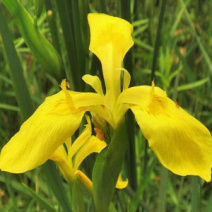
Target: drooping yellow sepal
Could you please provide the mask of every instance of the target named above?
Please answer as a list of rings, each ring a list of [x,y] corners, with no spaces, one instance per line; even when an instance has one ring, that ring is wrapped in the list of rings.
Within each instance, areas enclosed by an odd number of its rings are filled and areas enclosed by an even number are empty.
[[[71,106],[71,104],[68,100],[67,95],[65,95],[64,91],[60,91],[60,92],[50,97],[46,98],[43,104],[41,104],[32,116],[28,120],[23,123],[19,132],[14,135],[11,139],[3,148],[1,152],[0,159],[0,169],[4,171],[15,173],[21,173],[32,169],[44,163],[65,140],[73,134],[79,126],[79,125],[84,114],[85,110],[77,110]]]
[[[183,110],[179,105],[168,98],[165,92],[153,84],[152,86],[144,86],[134,87],[126,90],[120,95],[119,102],[128,106],[132,110],[139,125],[150,146],[164,166],[176,174],[184,176],[187,175],[197,175],[207,181],[211,181],[212,153],[212,140],[211,135],[207,128],[196,119]]]

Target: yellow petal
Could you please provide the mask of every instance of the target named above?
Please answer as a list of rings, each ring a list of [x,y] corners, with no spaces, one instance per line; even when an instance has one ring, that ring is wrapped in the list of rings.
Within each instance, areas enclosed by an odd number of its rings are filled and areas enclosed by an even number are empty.
[[[117,104],[124,104],[133,105],[137,105],[145,107],[148,107],[148,105],[151,100],[153,95],[152,91],[153,87],[151,86],[137,86],[135,87],[131,87],[123,91],[120,95],[117,101]],[[160,97],[165,97],[167,96],[165,91],[164,91],[158,87],[154,87],[154,93],[155,93]]]
[[[104,103],[104,97],[102,95],[95,93],[84,92],[84,93],[77,92],[73,93],[72,91],[72,98],[75,108],[86,108],[94,106],[103,105]]]
[[[136,92],[135,96],[128,100],[137,104],[137,106],[130,106],[144,135],[148,141],[150,146],[164,166],[176,174],[184,176],[187,175],[197,175],[206,180],[207,181],[211,181],[212,153],[212,139],[210,133],[205,126],[186,112],[177,104],[168,98],[162,90],[153,88],[149,90],[149,95],[145,86],[144,91],[148,97],[144,98],[147,100],[147,104],[142,105],[143,101],[139,99],[136,102],[135,97],[139,95]],[[141,87],[137,91],[142,91]],[[143,97],[142,92],[141,95]]]
[[[76,154],[74,164],[74,168],[76,171],[84,159],[88,156],[93,153],[98,153],[107,146],[105,142],[100,140],[94,136],[91,136],[82,147]]]
[[[124,75],[123,78],[124,76],[123,83],[123,90],[125,90],[129,87],[131,79],[131,77],[129,73],[126,69],[120,69],[123,71]]]
[[[118,179],[116,184],[116,188],[119,189],[123,189],[127,187],[128,183],[128,179],[127,178],[124,182],[121,176],[121,174],[119,174]]]
[[[78,170],[75,172],[75,174],[77,177],[89,192],[92,194],[93,190],[93,184],[91,180],[82,172]]]
[[[39,106],[39,107],[31,117],[27,121],[23,123],[19,132],[13,136],[9,142],[3,147],[0,158],[0,168],[1,170],[15,173],[19,173],[27,171],[32,169],[44,163],[64,141],[74,133],[78,127],[81,121],[83,115],[85,111],[81,110],[77,110],[72,107],[63,91],[62,91],[50,97],[46,98],[45,102]]]
[[[128,22],[122,19],[103,14],[97,14],[93,13],[88,15],[88,20],[90,28],[90,32],[91,36],[90,45],[89,49],[99,58],[102,64],[104,78],[107,92],[112,91],[111,98],[115,98],[119,95],[120,91],[120,82],[121,64],[126,53],[133,44],[133,41],[131,35],[133,29],[132,25]]]
[[[71,137],[69,138],[65,141],[65,145],[68,150],[71,146],[72,144],[72,138]]]
[[[102,85],[100,80],[99,77],[90,75],[89,74],[85,74],[87,75],[84,75],[82,79],[94,89],[98,94],[103,95]]]
[[[54,161],[57,162],[66,161],[68,157],[66,156],[68,156],[65,149],[63,145],[62,145],[60,146],[56,149],[56,150],[49,158],[49,159]]]
[[[87,141],[91,136],[92,130],[90,118],[87,116],[86,115],[87,123],[89,123],[85,125],[85,129],[83,131],[70,147],[68,150],[68,159],[71,163],[73,157],[76,153]]]
[[[63,145],[59,146],[53,154],[54,155],[51,155],[49,159],[55,161],[57,164],[62,175],[66,181],[71,183],[75,178],[74,173],[74,169],[73,171],[72,165],[68,159],[68,157],[65,149]],[[69,140],[71,139],[66,139]]]
[[[67,84],[68,84],[65,79],[63,80],[62,81],[60,87],[61,87],[67,99],[70,103],[72,105],[73,105],[73,101],[71,95],[70,96],[70,91],[67,90]]]

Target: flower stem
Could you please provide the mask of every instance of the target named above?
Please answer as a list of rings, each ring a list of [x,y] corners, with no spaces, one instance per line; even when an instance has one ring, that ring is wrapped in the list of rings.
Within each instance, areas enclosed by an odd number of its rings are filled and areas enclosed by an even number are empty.
[[[134,116],[133,114],[129,112],[127,115],[128,142],[129,142],[127,153],[127,166],[129,181],[133,189],[136,190],[137,188],[137,179],[136,164],[135,145],[135,123]],[[131,21],[130,0],[120,0],[121,6],[121,17],[128,21],[131,22]],[[129,72],[131,76],[132,79],[131,84],[132,87],[133,83],[133,51],[131,48],[127,54],[126,54],[124,62],[125,67]]]
[[[199,212],[200,210],[200,182],[199,177],[193,176],[192,175],[191,188],[191,211],[194,212]]]
[[[16,95],[16,99],[20,108],[22,115],[25,121],[32,113],[33,113],[34,109],[33,103],[24,77],[23,74],[23,69],[21,63],[19,59],[13,43],[13,39],[10,31],[9,30],[7,23],[2,10],[0,6],[0,32],[2,39],[3,46],[5,50],[5,54],[8,62],[10,74],[12,81],[14,89]]]
[[[154,80],[155,76],[155,72],[157,61],[160,44],[161,36],[161,31],[164,17],[166,4],[167,2],[167,0],[163,0],[161,4],[160,10],[159,21],[158,25],[156,39],[155,41],[154,52],[152,66],[151,77],[151,81]]]

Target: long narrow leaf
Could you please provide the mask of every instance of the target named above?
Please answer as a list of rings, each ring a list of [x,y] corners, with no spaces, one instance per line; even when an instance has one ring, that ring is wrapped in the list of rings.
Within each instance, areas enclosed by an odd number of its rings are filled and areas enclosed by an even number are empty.
[[[6,21],[1,8],[0,6],[0,35],[1,33],[4,48],[6,57],[10,68],[10,75],[12,79],[14,89],[16,94],[16,98],[22,112],[24,119],[26,119],[33,113],[34,109],[32,101],[27,87],[25,79],[24,79],[22,67],[16,51],[14,46],[12,36],[10,32]]]
[[[2,2],[7,8],[10,12],[13,17],[15,22],[18,27],[20,32],[29,48],[31,49],[32,53],[35,57],[41,64],[44,68],[47,71],[51,73],[56,77],[59,79],[62,77],[61,68],[61,59],[59,55],[52,45],[50,43],[42,34],[38,28],[38,27],[30,15],[20,2],[17,0],[12,0],[8,1],[6,0],[2,0]]]
[[[16,94],[16,98],[17,100],[23,116],[25,120],[26,119],[33,113],[34,109],[33,105],[23,74],[22,67],[16,52],[13,44],[12,37],[8,28],[7,23],[2,12],[1,7],[0,8],[0,31],[6,55],[10,68],[10,73],[13,83],[14,89]],[[70,207],[69,202],[66,196],[66,193],[62,184],[62,181],[56,168],[50,163],[44,165],[43,168],[48,179],[47,183],[52,190],[54,194],[64,211],[71,211]]]
[[[34,198],[41,207],[45,209],[49,212],[56,212],[56,211],[47,200],[28,187],[28,186],[24,184],[25,185],[23,185],[30,195],[30,196]]]
[[[93,178],[92,176],[93,181],[94,197],[94,201],[96,209],[96,212],[107,212],[114,192],[116,183],[119,175],[124,158],[127,146],[126,135],[126,128],[125,123],[122,123],[116,131],[114,131],[114,134],[108,148],[104,150],[98,155],[93,171]]]

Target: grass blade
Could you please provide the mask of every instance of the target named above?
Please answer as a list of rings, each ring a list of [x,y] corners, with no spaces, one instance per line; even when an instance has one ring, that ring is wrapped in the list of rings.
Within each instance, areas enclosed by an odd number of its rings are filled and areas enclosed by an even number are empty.
[[[33,113],[34,109],[32,101],[24,78],[23,73],[22,67],[15,49],[13,44],[12,37],[0,6],[0,32],[2,36],[2,39],[6,55],[10,68],[10,73],[13,83],[14,89],[16,94],[16,98],[17,100],[23,116],[25,120],[26,119]],[[49,186],[53,191],[55,196],[58,200],[60,204],[64,209],[64,211],[71,211],[70,208],[69,203],[66,196],[66,193],[64,189],[62,184],[62,180],[59,178],[59,174],[55,167],[50,163],[44,165],[43,169],[45,173],[48,178],[47,182]]]
[[[3,3],[7,8],[13,17],[13,18],[27,45],[31,50],[36,59],[39,61],[46,71],[50,73],[59,79],[61,79],[62,75],[61,68],[61,58],[60,56],[51,44],[43,35],[38,28],[36,21],[33,21],[32,17],[18,0],[12,0],[8,1],[6,0],[2,0]]]
[[[58,171],[55,166],[54,162],[50,161],[48,161],[43,165],[42,169],[45,174],[46,180],[46,182],[48,182],[50,188],[53,192],[55,196],[60,204],[59,204],[63,209],[64,212],[68,211],[71,212],[71,206],[67,196],[67,191],[65,191],[64,187],[62,184],[62,180],[60,175]]]
[[[116,183],[119,175],[124,158],[127,146],[126,135],[126,127],[125,123],[122,123],[116,131],[114,131],[112,139],[108,147],[109,148],[104,149],[98,156],[94,165],[92,177],[93,183],[94,201],[96,209],[97,212],[107,212],[114,192]]]
[[[23,185],[32,198],[34,198],[42,208],[47,210],[49,212],[56,212],[56,211],[51,205],[48,201],[34,191],[26,185],[25,184]]]
[[[23,74],[23,69],[14,46],[12,36],[10,32],[1,7],[0,8],[0,33],[1,35],[6,57],[10,68],[10,75],[12,79],[14,89],[16,94],[16,98],[22,112],[24,119],[26,119],[33,113],[34,109],[33,105]]]

